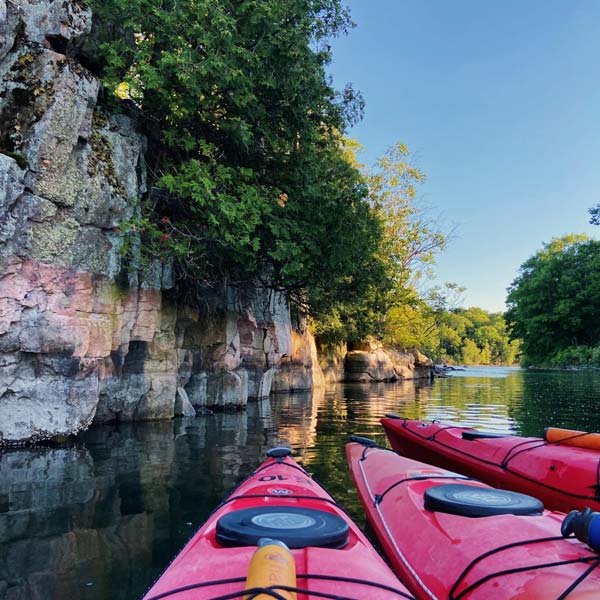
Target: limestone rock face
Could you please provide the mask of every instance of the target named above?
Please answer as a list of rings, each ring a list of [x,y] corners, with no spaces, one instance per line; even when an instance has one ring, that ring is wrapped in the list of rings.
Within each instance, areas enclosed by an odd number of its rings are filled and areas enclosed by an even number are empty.
[[[137,290],[130,291],[127,303],[113,281],[121,268],[119,223],[133,214],[127,198],[139,196],[144,190],[144,173],[140,165],[145,141],[128,118],[105,116],[95,107],[100,82],[63,52],[80,42],[91,26],[91,13],[81,2],[22,1],[0,2],[0,70],[2,77],[0,101],[0,134],[4,144],[0,149],[0,412],[0,444],[73,434],[89,425],[96,414],[105,358],[121,343],[128,343],[133,326],[141,320],[136,313]]]
[[[92,14],[89,8],[83,2],[69,1],[60,2],[49,0],[0,0],[0,60],[2,60],[15,44],[17,36],[22,36],[29,42],[50,48],[54,47],[64,52],[68,48],[78,45],[89,32],[92,24]]]
[[[184,388],[180,387],[177,389],[177,393],[175,403],[175,416],[190,417],[194,417],[196,414],[194,407],[190,403],[188,396]]]
[[[264,398],[276,391],[299,391],[321,385],[321,373],[316,356],[314,340],[308,332],[300,332],[293,328],[288,305],[283,294],[264,288],[254,288],[243,290],[228,288],[220,298],[214,298],[203,315],[187,313],[187,325],[183,318],[178,328],[183,331],[183,348],[189,355],[192,366],[185,388],[192,404],[197,408],[243,406],[247,400]]]
[[[4,4],[9,23],[21,19],[23,23],[24,34],[30,42],[45,43],[49,45],[55,43],[72,43],[80,41],[90,31],[92,22],[92,14],[90,9],[86,7],[84,2],[61,2],[38,0],[12,0],[0,2],[0,14],[2,14],[2,6]]]
[[[75,433],[90,424],[94,415],[98,396],[98,378],[96,374],[87,370],[86,365],[75,359],[69,361],[48,355],[25,354],[18,363],[11,353],[2,355],[0,366],[0,382],[10,382],[8,386],[3,385],[3,392],[0,398],[0,423],[1,435],[0,442],[43,439],[49,435],[57,435]]]
[[[417,351],[406,353],[395,350],[376,342],[366,342],[346,354],[345,359],[345,380],[351,382],[396,381],[416,379],[431,379],[433,371],[433,362]]]
[[[272,392],[293,392],[306,391],[324,386],[325,382],[319,363],[316,346],[313,338],[308,331],[293,330],[291,340],[292,344],[290,355],[286,356],[275,373],[272,385]]]
[[[0,445],[74,434],[95,422],[171,418],[176,414],[191,415],[195,407],[243,408],[249,398],[267,397],[273,389],[306,389],[321,380],[312,338],[308,332],[294,334],[288,305],[282,294],[261,287],[207,294],[205,310],[191,309],[164,297],[174,280],[171,265],[155,261],[142,271],[122,263],[123,236],[120,225],[138,211],[136,203],[146,193],[145,140],[130,117],[105,113],[97,104],[100,82],[75,59],[91,28],[91,12],[84,2],[47,0],[0,0],[0,275]]]
[[[351,382],[391,381],[397,378],[391,358],[383,349],[378,349],[371,352],[360,350],[351,351],[346,355],[345,362],[345,380]]]
[[[424,355],[417,350],[413,350],[412,354],[414,358],[414,379],[433,379],[434,365],[433,360]]]

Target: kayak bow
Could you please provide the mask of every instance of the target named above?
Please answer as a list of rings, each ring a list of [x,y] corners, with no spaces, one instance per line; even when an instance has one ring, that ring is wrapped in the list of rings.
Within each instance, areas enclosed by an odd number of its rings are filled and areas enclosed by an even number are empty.
[[[294,592],[298,600],[325,598],[395,600],[412,597],[350,518],[312,477],[288,455],[292,452],[285,447],[268,451],[269,458],[235,489],[233,493],[221,504],[192,538],[143,599],[200,600],[234,598],[288,598],[284,593]],[[274,543],[282,546],[269,552],[268,560],[287,560],[283,545],[288,547],[295,562],[296,586],[281,584],[287,576],[275,568],[271,586],[264,586],[265,574],[259,570],[273,568],[265,562],[264,548],[256,549],[260,543],[272,549]],[[251,588],[244,590],[247,577]],[[249,568],[256,551],[250,574]],[[263,538],[271,538],[270,545]]]
[[[392,447],[403,455],[477,478],[495,487],[519,491],[537,497],[549,508],[565,512],[589,507],[596,511],[600,511],[600,450],[568,446],[533,437],[525,438],[514,435],[481,432],[472,428],[449,425],[444,423],[411,420],[389,415],[381,421]],[[574,441],[574,436],[563,435],[562,440]]]

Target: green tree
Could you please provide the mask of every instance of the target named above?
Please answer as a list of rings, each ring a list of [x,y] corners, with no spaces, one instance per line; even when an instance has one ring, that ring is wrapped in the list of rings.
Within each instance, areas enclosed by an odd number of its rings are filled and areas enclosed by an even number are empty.
[[[491,313],[480,308],[474,307],[466,309],[456,307],[450,308],[448,304],[443,300],[444,294],[438,291],[432,296],[431,305],[438,307],[432,312],[435,316],[436,332],[430,332],[431,339],[438,339],[437,347],[428,347],[429,354],[438,361],[465,364],[515,364],[519,352],[519,341],[510,341],[502,313]]]
[[[460,300],[464,288],[452,283],[447,283],[443,286],[430,289],[424,297],[420,297],[413,291],[413,295],[409,302],[397,303],[389,310],[386,326],[386,342],[404,349],[416,348],[433,357],[443,360],[444,351],[455,333],[446,324],[451,314],[450,307],[454,307]],[[461,338],[456,336],[455,342],[460,348]]]
[[[144,253],[152,258],[175,259],[179,292],[194,295],[198,289],[224,280],[238,285],[257,281],[286,291],[303,310],[328,311],[343,297],[350,303],[361,297],[383,276],[377,255],[383,228],[370,206],[363,177],[345,157],[339,141],[346,127],[362,114],[362,98],[349,87],[341,92],[334,90],[325,69],[331,58],[329,38],[345,33],[352,24],[341,0],[126,0],[92,0],[95,30],[102,43],[94,63],[104,79],[107,103],[135,113],[149,139],[149,168],[151,188],[139,218],[130,224],[135,235],[142,233]]]
[[[475,342],[467,337],[463,343],[461,350],[462,357],[462,361],[466,364],[481,364],[483,361],[482,352]]]
[[[329,339],[359,340],[369,336],[376,336],[401,347],[429,347],[433,339],[426,339],[433,330],[428,305],[417,292],[417,283],[425,277],[437,254],[447,244],[447,237],[438,226],[417,204],[417,189],[425,180],[425,175],[413,165],[409,151],[403,143],[396,143],[370,169],[358,162],[357,153],[362,148],[354,140],[343,140],[343,149],[346,162],[361,170],[369,195],[371,217],[382,226],[382,236],[370,267],[373,277],[364,288],[360,301],[341,301],[327,314],[320,317],[316,324],[317,336]]]
[[[436,321],[436,316],[433,310],[422,301],[416,304],[405,303],[392,307],[387,316],[387,330],[385,341],[402,349],[418,349],[428,355],[436,351],[440,344],[440,330]]]
[[[462,335],[458,330],[447,323],[441,323],[439,326],[439,336],[440,342],[439,347],[433,355],[442,362],[462,362],[462,358],[461,351],[464,332]]]
[[[466,318],[472,323],[471,327],[474,329],[480,329],[489,325],[491,321],[491,314],[487,311],[478,307],[470,307],[472,308],[465,309],[463,313]]]
[[[381,250],[382,258],[388,264],[389,272],[394,282],[393,295],[398,294],[415,287],[415,281],[422,277],[427,267],[433,264],[437,252],[443,250],[447,243],[447,238],[433,220],[427,218],[427,213],[417,205],[417,186],[425,182],[425,174],[413,164],[408,148],[403,143],[396,143],[377,161],[375,167],[366,173],[370,198],[374,208],[384,225],[384,236]],[[397,301],[391,298],[392,303]]]
[[[569,348],[584,346],[596,347],[600,341],[600,243],[581,235],[572,235],[558,239],[554,239],[521,266],[519,274],[510,286],[507,301],[508,309],[506,316],[512,336],[521,338],[525,364],[544,364],[552,362],[553,357]]]

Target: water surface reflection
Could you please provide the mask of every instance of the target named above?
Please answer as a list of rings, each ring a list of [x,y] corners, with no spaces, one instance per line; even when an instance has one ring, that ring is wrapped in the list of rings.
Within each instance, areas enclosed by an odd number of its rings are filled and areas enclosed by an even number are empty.
[[[278,443],[291,444],[300,460],[362,524],[363,518],[347,470],[342,446],[352,432],[385,441],[377,420],[388,411],[416,418],[436,418],[536,436],[547,424],[600,431],[600,376],[596,373],[533,373],[507,369],[473,369],[427,387],[411,383],[338,385],[314,396],[304,394],[281,396],[249,405],[246,413],[220,414],[168,422],[96,427],[85,434],[74,447],[15,450],[0,455],[0,600],[79,598],[94,600],[106,598],[130,599],[139,597],[221,499],[261,460],[266,449]]]

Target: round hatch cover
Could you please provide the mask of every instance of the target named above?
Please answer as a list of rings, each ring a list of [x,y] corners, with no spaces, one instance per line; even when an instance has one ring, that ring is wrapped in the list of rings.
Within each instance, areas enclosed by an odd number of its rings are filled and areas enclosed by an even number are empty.
[[[250,546],[257,545],[259,538],[268,537],[282,541],[290,548],[318,547],[341,548],[348,544],[349,532],[349,525],[344,519],[330,512],[291,506],[270,506],[238,510],[224,515],[218,520],[216,528],[216,538],[219,543],[229,546]]]
[[[542,502],[535,498],[527,495],[509,491],[463,484],[444,484],[429,488],[424,494],[425,508],[431,511],[443,512],[470,517],[480,517],[506,514],[523,515],[536,515],[541,514],[544,508]]]

